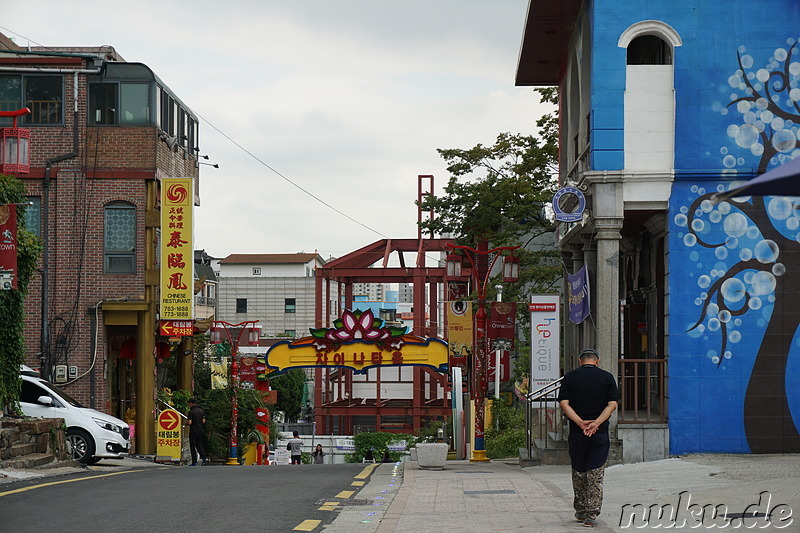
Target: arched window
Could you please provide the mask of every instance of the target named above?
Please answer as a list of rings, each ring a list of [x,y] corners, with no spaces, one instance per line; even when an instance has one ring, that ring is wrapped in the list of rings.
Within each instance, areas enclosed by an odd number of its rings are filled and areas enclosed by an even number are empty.
[[[657,36],[653,35],[645,35],[634,38],[627,48],[627,65],[672,65],[672,56],[671,47],[663,40]]]
[[[107,204],[104,208],[104,273],[126,274],[135,273],[136,269],[136,207],[128,202],[117,201]]]

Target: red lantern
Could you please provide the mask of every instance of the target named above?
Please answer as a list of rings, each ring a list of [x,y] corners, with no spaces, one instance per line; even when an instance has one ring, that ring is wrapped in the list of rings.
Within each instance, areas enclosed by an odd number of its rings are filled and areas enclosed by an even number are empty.
[[[28,173],[30,170],[29,158],[30,154],[29,148],[30,144],[30,130],[17,127],[17,118],[30,113],[30,109],[25,108],[15,111],[0,111],[0,117],[13,117],[13,126],[0,128],[0,172],[9,173]]]

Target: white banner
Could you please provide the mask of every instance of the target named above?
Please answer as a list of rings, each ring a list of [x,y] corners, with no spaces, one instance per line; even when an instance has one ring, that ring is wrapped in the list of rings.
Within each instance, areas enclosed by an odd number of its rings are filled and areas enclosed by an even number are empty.
[[[532,295],[529,307],[531,314],[531,378],[530,391],[532,392],[551,383],[560,377],[560,295]]]

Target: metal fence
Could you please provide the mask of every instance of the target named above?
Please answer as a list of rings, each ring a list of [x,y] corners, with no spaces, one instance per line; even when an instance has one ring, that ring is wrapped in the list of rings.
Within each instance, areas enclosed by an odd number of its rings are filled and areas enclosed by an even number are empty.
[[[563,377],[541,388],[526,395],[526,420],[528,457],[532,457],[536,439],[541,442],[541,447],[547,448],[552,446],[555,441],[562,439],[564,426],[563,417],[558,405],[557,399]]]
[[[666,359],[619,359],[619,385],[621,398],[618,415],[619,424],[630,423],[666,423],[665,400],[665,377]]]

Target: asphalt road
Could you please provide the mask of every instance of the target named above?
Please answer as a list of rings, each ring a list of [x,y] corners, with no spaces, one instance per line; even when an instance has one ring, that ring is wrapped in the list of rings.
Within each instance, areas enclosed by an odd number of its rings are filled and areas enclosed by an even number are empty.
[[[0,529],[3,533],[30,532],[171,532],[293,532],[298,527],[314,528],[299,530],[318,531],[336,517],[336,512],[320,510],[321,503],[328,501],[346,502],[346,491],[358,491],[360,487],[351,485],[366,466],[361,464],[227,467],[223,466],[189,467],[166,466],[155,468],[84,473],[4,484],[0,489]]]

